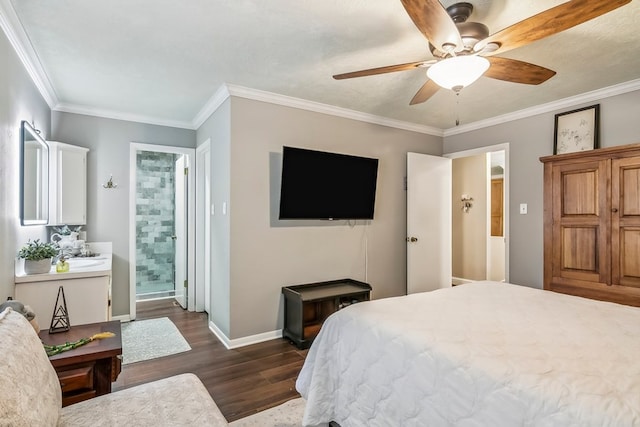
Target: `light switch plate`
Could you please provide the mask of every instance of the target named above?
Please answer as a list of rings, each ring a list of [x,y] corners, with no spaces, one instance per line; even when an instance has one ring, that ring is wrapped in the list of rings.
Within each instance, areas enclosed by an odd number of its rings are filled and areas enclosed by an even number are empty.
[[[528,210],[528,207],[526,203],[521,203],[520,206],[520,214],[527,214]]]

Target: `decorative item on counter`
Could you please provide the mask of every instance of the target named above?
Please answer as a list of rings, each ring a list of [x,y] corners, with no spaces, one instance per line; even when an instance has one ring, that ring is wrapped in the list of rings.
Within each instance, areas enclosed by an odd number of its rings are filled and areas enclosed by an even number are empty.
[[[70,329],[70,325],[69,318],[63,286],[60,286],[56,300],[54,311],[49,330],[50,334],[67,331]],[[62,295],[62,302],[60,305],[60,298]]]
[[[57,345],[53,345],[43,344],[46,352],[49,357],[66,351],[71,350],[86,344],[95,340],[109,338],[116,336],[113,332],[103,332],[101,333],[95,334],[87,338],[83,338],[73,342],[67,342],[63,344]]]
[[[82,246],[81,249],[81,256],[85,257],[89,257],[94,256],[89,244],[85,242]]]
[[[52,257],[57,256],[60,248],[54,243],[50,243],[40,242],[39,238],[33,241],[29,240],[26,245],[23,246],[18,253],[18,257],[24,260],[24,270],[26,274],[37,274],[48,273],[51,269],[51,261]]]
[[[103,188],[108,189],[113,189],[117,188],[118,184],[114,183],[113,180],[113,175],[111,174],[109,179],[104,185],[103,183]]]
[[[81,243],[78,243],[78,237],[81,230],[82,226],[78,226],[72,229],[66,224],[59,227],[53,227],[54,232],[51,236],[51,242],[58,244],[61,250],[62,254],[68,257],[79,254],[80,252]]]
[[[63,254],[63,255],[61,255],[56,265],[56,271],[57,273],[61,273],[68,272],[70,267],[70,266]]]
[[[54,231],[60,235],[61,236],[71,236],[72,234],[73,233],[77,233],[75,234],[76,238],[79,232],[80,233],[82,228],[81,224],[72,229],[68,225],[64,225],[59,227],[52,227]]]

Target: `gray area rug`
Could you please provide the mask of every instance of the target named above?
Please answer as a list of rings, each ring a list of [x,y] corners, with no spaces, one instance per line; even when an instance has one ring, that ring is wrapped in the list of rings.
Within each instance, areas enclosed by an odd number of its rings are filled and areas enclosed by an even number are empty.
[[[300,427],[302,424],[302,420],[305,407],[305,400],[302,398],[297,398],[286,402],[278,406],[235,421],[230,423],[230,427]],[[325,425],[320,427],[329,426],[326,423]]]
[[[167,317],[153,319],[137,320],[122,324],[122,332],[123,364],[127,364],[166,356],[191,350],[191,348],[173,322]]]

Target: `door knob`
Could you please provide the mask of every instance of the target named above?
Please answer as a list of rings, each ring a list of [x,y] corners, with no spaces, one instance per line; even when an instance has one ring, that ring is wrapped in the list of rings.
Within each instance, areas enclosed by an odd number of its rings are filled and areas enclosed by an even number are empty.
[[[176,240],[177,238],[177,236],[176,235],[172,235],[171,238],[172,240]]]
[[[414,243],[418,241],[418,239],[417,238],[412,236],[413,237],[407,237],[406,240],[407,242]]]
[[[614,213],[618,212],[618,209],[617,208],[613,208],[610,210]]]

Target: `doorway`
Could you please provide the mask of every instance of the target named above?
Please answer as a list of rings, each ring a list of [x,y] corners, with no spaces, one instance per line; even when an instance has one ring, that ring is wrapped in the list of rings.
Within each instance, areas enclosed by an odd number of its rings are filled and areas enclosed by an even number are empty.
[[[468,228],[482,236],[480,264],[482,272],[472,280],[509,280],[508,264],[509,252],[508,248],[509,212],[505,207],[509,206],[508,144],[501,144],[478,149],[448,154],[441,157],[408,152],[407,161],[407,293],[422,292],[464,283],[466,279],[457,283],[453,279],[453,261],[464,260],[465,253],[453,248],[454,241],[458,238],[459,226],[453,224],[455,217],[472,211],[481,213],[483,219]],[[480,172],[471,179],[479,184],[476,190],[468,191],[453,187],[453,160],[479,156]],[[492,190],[491,171],[491,159],[501,159],[502,177],[501,183],[502,195],[502,212],[492,212],[491,198]],[[501,227],[502,236],[489,236],[499,228],[491,221],[497,222]]]
[[[149,299],[172,298],[182,307],[193,311],[194,301],[193,283],[188,280],[193,277],[194,264],[193,253],[194,240],[193,199],[193,178],[189,171],[194,153],[193,149],[132,143],[130,151],[130,291],[130,319],[135,319],[136,302]]]
[[[475,280],[508,281],[508,194],[508,143],[448,154],[444,156],[452,159],[452,284],[460,284]]]

